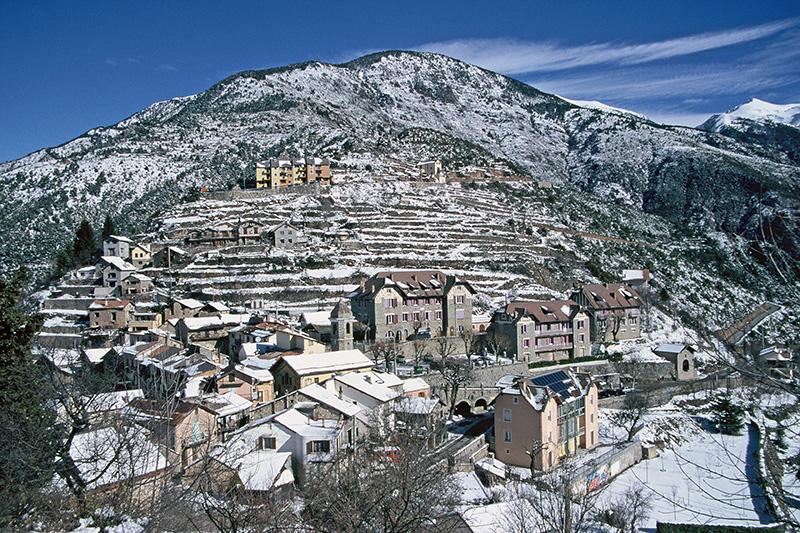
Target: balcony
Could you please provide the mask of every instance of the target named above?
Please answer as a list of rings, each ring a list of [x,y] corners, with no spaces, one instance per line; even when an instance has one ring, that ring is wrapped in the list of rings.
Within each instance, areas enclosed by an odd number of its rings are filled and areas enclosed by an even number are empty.
[[[572,349],[574,345],[571,343],[564,343],[562,344],[555,344],[549,345],[551,344],[535,345],[535,352],[546,352]]]
[[[570,329],[554,329],[549,331],[547,330],[540,330],[542,331],[536,330],[535,334],[538,337],[546,337],[560,335],[572,335],[574,331],[571,327]]]

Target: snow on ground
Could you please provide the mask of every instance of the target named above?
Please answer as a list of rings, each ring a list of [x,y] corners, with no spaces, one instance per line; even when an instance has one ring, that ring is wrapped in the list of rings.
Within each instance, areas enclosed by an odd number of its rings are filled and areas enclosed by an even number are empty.
[[[459,488],[460,494],[460,501],[464,504],[470,504],[485,503],[490,500],[490,494],[478,478],[475,472],[464,473],[460,472],[452,475],[452,477],[456,482]]]
[[[630,487],[643,485],[651,492],[653,509],[645,526],[654,530],[657,521],[717,524],[753,524],[768,523],[772,521],[761,489],[757,482],[758,472],[756,453],[758,436],[753,429],[739,436],[728,436],[706,431],[693,435],[689,441],[670,449],[663,450],[658,458],[640,462],[613,480],[603,494],[603,498],[619,497]]]
[[[652,351],[662,343],[678,343],[696,346],[695,359],[700,366],[717,361],[722,357],[728,358],[727,352],[723,350],[720,354],[720,346],[708,346],[703,343],[701,337],[692,329],[685,326],[656,308],[651,309],[651,331],[643,333],[640,339],[623,340],[607,348],[607,353],[611,355],[620,354],[625,362],[647,362],[652,363],[665,362],[666,360]]]

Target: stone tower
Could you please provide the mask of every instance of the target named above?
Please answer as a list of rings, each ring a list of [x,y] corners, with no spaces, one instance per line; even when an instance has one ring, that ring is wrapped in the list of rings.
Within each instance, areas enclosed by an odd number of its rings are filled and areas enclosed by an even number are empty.
[[[330,317],[332,329],[331,332],[331,344],[334,351],[353,349],[353,335],[354,317],[352,313],[349,300],[345,299],[340,299],[331,312]]]

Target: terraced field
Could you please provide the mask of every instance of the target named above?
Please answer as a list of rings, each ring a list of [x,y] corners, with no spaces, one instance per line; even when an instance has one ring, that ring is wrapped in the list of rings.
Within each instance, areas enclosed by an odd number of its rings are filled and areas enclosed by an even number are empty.
[[[233,303],[257,302],[268,308],[295,312],[328,305],[354,288],[361,277],[386,268],[437,268],[461,275],[490,299],[500,300],[511,293],[532,296],[558,293],[532,281],[528,276],[507,270],[507,265],[538,264],[569,246],[569,240],[555,231],[544,236],[529,229],[533,223],[556,226],[557,222],[545,212],[524,212],[521,208],[509,206],[500,193],[463,187],[456,184],[419,186],[409,182],[383,181],[362,177],[334,186],[316,195],[292,193],[251,196],[233,200],[202,199],[182,206],[161,221],[161,227],[153,236],[157,241],[174,243],[187,249],[185,237],[193,230],[225,222],[233,224],[247,219],[268,226],[286,220],[304,229],[310,242],[306,249],[293,254],[269,253],[266,245],[238,246],[209,251],[205,248],[188,248],[194,255],[191,264],[171,272],[151,271],[158,276],[175,279],[177,291],[218,298]],[[336,232],[349,234],[347,241],[331,238]]]

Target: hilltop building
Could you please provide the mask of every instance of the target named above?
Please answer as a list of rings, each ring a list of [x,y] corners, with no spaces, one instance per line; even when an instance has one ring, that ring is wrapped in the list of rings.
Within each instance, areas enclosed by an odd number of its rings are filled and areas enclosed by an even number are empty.
[[[327,158],[308,157],[293,159],[285,155],[256,164],[255,188],[260,189],[279,189],[299,185],[307,185],[317,183],[321,185],[329,185],[331,181],[330,163]]]

